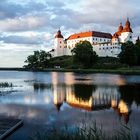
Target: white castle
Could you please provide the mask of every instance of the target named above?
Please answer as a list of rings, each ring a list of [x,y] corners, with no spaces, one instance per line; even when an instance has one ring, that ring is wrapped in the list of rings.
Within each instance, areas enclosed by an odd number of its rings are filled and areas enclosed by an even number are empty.
[[[118,55],[121,51],[121,47],[122,43],[124,43],[128,41],[132,41],[132,37],[133,31],[132,33],[131,25],[129,20],[128,18],[123,28],[122,24],[121,22],[118,28],[118,30],[112,37],[111,33],[99,32],[95,31],[83,32],[70,35],[67,39],[64,39],[63,35],[62,35],[60,30],[59,29],[56,35],[55,34],[54,45],[54,51],[52,52],[52,56],[54,57],[66,55],[72,55],[71,50],[75,47],[76,43],[86,40],[90,42],[92,44],[93,48],[93,49],[99,57],[117,57]]]

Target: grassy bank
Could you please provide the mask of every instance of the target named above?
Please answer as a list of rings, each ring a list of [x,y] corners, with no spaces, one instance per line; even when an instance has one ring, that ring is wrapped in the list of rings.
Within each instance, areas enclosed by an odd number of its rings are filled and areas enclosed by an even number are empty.
[[[83,65],[76,62],[74,60],[72,56],[59,56],[61,57],[57,57],[51,58],[46,66],[46,68],[42,67],[40,67],[37,69],[36,69],[33,67],[24,66],[26,67],[24,68],[29,68],[29,69],[25,69],[23,70],[37,71],[52,72],[50,71],[63,72],[68,72],[85,73],[107,73],[124,74],[140,74],[140,66],[134,67],[131,66],[131,67],[126,64],[121,64],[118,58],[108,57],[99,57],[96,63],[90,66],[92,67],[88,68],[85,68]],[[32,68],[34,68],[35,69],[30,69]],[[58,68],[59,67],[61,68]]]
[[[52,68],[54,69],[49,68],[48,69],[44,69],[32,70],[30,71],[35,71],[50,72],[68,72],[83,73],[104,73],[119,74],[126,74],[130,75],[128,74],[133,75],[140,75],[140,68],[127,68],[113,69],[67,69],[63,68],[57,69]]]
[[[116,70],[110,69],[50,69],[46,70],[43,71],[50,71],[65,72],[70,72],[85,73],[107,73],[122,74],[138,74],[139,75],[140,73],[140,69],[136,70],[132,69],[114,69]]]
[[[42,72],[68,72],[83,73],[106,73],[117,74],[121,74],[140,75],[140,68],[136,67],[138,68],[132,67],[134,68],[125,68],[109,69],[102,69],[98,68],[97,70],[97,68],[93,69],[73,69],[63,68],[57,69],[53,68],[39,69],[31,69],[19,68],[19,69],[17,68],[13,69],[15,68],[10,68],[6,69],[8,68],[4,69],[5,68],[0,69],[0,70],[5,71],[5,70],[10,71],[27,71]]]

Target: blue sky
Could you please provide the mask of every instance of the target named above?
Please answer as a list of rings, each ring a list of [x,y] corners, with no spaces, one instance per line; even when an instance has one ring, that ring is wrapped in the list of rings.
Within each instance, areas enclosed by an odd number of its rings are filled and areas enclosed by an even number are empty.
[[[140,19],[139,15],[140,11],[140,1],[138,0],[87,0],[89,1],[83,0],[77,0],[79,1],[71,0],[64,0],[66,1],[58,0],[12,0],[4,0],[0,2],[0,67],[20,67],[24,65],[24,61],[28,55],[32,54],[34,50],[40,50],[42,49],[47,51],[53,48],[53,41],[54,35],[59,28],[61,28],[63,34],[66,38],[72,33],[92,30],[109,32],[113,34],[117,29],[119,23],[122,22],[125,24],[126,18],[129,17],[131,22],[134,34],[134,38],[140,35]]]

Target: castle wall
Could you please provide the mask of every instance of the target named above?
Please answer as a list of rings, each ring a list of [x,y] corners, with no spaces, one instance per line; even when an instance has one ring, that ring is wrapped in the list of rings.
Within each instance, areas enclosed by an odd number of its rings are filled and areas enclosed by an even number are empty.
[[[117,44],[118,45],[112,45],[111,43],[109,44],[105,44],[95,45],[94,44],[93,49],[99,57],[108,57],[106,56],[111,57],[117,57],[118,55],[121,51],[121,45]]]
[[[79,41],[83,41],[85,40],[89,41],[92,45],[93,47],[93,51],[95,51],[98,56],[101,57],[117,57],[118,55],[121,51],[121,45],[119,45],[118,41],[114,41],[113,43],[102,43],[103,40],[104,41],[110,41],[110,39],[104,38],[96,38],[98,39],[91,37],[87,37],[89,38],[82,38],[80,39],[68,40],[66,45],[63,40],[62,42],[62,39],[56,39],[56,45],[55,54],[54,56],[72,55],[71,51]],[[95,41],[96,39],[96,43]],[[99,42],[100,40],[101,42]]]

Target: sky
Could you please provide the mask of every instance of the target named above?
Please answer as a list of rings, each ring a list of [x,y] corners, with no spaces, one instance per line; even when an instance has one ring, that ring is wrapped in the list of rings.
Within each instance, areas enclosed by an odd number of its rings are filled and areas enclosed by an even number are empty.
[[[66,39],[70,34],[80,32],[92,30],[95,31],[99,31],[108,32],[112,34],[116,31],[120,22],[124,25],[127,17],[129,17],[135,38],[140,34],[140,19],[139,15],[140,11],[140,1],[138,0],[76,0],[32,0],[1,0],[0,5],[0,67],[22,67],[28,55],[32,55],[34,50],[43,50],[48,51],[53,48],[53,42],[54,36],[58,29],[61,29],[63,35]]]

